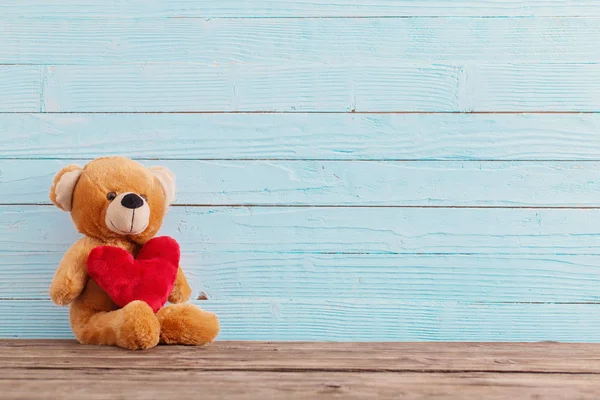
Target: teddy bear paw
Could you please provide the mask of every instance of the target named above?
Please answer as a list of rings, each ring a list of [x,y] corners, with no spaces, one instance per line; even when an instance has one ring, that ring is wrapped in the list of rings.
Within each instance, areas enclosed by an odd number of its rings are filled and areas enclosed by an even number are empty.
[[[154,347],[158,344],[160,336],[160,324],[151,307],[143,301],[134,301],[126,305],[122,310],[122,322],[120,326],[117,330],[117,346],[132,350],[139,350],[148,349]]]
[[[158,312],[157,316],[161,326],[160,342],[166,344],[195,345],[205,345],[214,341],[219,332],[219,321],[216,315],[210,312],[205,311],[189,303],[187,304],[179,304],[166,306]]]

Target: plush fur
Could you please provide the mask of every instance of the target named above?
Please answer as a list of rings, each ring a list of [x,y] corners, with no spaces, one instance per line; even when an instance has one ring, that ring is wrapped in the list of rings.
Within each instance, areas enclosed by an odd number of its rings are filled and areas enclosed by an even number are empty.
[[[203,311],[191,304],[178,304],[189,300],[191,291],[182,269],[178,268],[174,285],[168,299],[173,304],[165,306],[155,314],[150,306],[142,301],[133,301],[120,308],[88,274],[87,259],[93,249],[100,246],[114,246],[125,250],[135,257],[145,243],[155,236],[161,225],[168,206],[174,197],[175,189],[174,177],[169,171],[162,167],[149,169],[129,159],[121,157],[108,157],[94,160],[83,168],[71,165],[64,168],[55,176],[49,197],[59,208],[70,212],[75,226],[84,236],[69,249],[61,261],[53,279],[50,289],[50,297],[58,305],[70,305],[70,321],[75,336],[82,344],[115,345],[129,349],[145,349],[153,347],[160,342],[167,344],[202,345],[212,342],[219,332],[219,322],[214,314]],[[120,206],[123,197],[131,192],[139,198],[139,208],[134,209]]]

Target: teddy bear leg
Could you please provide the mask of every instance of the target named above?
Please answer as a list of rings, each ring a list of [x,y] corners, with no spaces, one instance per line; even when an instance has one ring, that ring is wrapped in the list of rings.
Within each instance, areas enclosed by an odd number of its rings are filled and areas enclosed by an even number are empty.
[[[152,348],[159,343],[160,325],[152,309],[143,301],[133,301],[121,309],[109,312],[83,313],[76,313],[72,315],[71,322],[74,333],[79,342],[83,344],[106,345],[113,345],[132,350]]]
[[[161,326],[160,339],[160,343],[167,344],[196,345],[203,345],[213,342],[219,331],[219,322],[217,316],[210,312],[204,311],[192,304],[173,304],[163,308],[156,314]]]

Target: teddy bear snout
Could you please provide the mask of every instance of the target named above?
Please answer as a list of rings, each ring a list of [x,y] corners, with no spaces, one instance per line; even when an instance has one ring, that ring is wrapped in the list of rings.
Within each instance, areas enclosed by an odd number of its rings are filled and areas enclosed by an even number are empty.
[[[134,193],[130,193],[126,195],[121,199],[121,205],[129,209],[136,209],[141,207],[144,205],[144,201],[141,197]]]
[[[110,202],[106,211],[105,222],[106,226],[113,232],[123,235],[134,235],[142,233],[149,226],[150,212],[150,208],[148,202],[141,196],[132,192],[126,192],[118,195]]]

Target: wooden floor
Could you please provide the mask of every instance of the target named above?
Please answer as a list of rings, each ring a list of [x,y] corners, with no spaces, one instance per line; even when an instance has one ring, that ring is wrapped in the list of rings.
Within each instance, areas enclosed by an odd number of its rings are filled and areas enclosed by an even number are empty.
[[[46,340],[0,340],[0,399],[192,399],[325,399],[332,398],[355,399],[361,398],[522,399],[564,398],[569,399],[600,399],[600,345],[545,343],[522,344],[426,343],[296,343],[220,342],[205,348],[163,346],[147,351],[133,352],[107,347],[83,346],[72,341]]]

